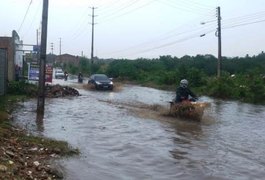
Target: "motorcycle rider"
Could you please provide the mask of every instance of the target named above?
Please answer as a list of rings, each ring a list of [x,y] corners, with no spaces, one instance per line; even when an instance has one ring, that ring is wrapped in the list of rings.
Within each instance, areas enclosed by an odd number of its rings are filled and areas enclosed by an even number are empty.
[[[67,81],[68,77],[68,72],[66,70],[64,73],[64,80]]]
[[[83,76],[81,72],[79,72],[78,77],[78,82],[81,83],[83,82]]]
[[[196,95],[188,88],[188,80],[184,79],[183,78],[180,82],[180,86],[178,87],[176,91],[176,95],[175,102],[178,103],[179,103],[186,100],[191,101],[196,101],[198,99]]]

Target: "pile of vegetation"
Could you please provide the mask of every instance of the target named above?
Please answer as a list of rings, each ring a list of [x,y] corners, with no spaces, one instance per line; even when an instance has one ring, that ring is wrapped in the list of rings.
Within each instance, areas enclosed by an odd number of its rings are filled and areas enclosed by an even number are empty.
[[[37,97],[38,93],[38,87],[34,84],[28,83],[24,81],[11,81],[8,85],[8,94],[17,95],[24,95],[30,97]],[[58,84],[54,85],[48,84],[45,87],[45,96],[49,98],[53,98],[69,96],[78,96],[80,95],[78,91],[74,88],[67,86],[63,86]]]

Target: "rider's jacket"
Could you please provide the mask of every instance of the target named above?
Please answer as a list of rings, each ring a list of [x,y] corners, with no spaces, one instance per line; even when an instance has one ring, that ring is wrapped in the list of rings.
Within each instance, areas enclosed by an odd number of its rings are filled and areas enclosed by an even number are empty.
[[[175,102],[182,102],[184,100],[189,100],[189,96],[190,96],[195,99],[197,99],[196,95],[188,88],[178,87],[176,91],[176,97]]]

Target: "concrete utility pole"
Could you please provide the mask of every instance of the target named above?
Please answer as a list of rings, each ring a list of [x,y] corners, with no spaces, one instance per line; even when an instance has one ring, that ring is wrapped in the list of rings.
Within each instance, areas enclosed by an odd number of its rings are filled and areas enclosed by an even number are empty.
[[[39,33],[38,29],[36,30],[37,32],[36,31],[37,35],[36,33],[37,37],[36,36],[37,39],[37,43],[36,41],[37,45],[37,60],[39,64],[39,56],[40,52],[39,39]]]
[[[54,44],[55,43],[51,43],[51,54],[53,54]]]
[[[36,33],[36,41],[37,45],[36,43],[37,47],[39,44],[38,40],[39,36],[39,33],[37,28]]]
[[[61,57],[61,38],[58,39],[60,39],[59,44],[59,54]]]
[[[92,34],[91,49],[91,64],[95,63],[94,62],[94,23],[95,25],[94,20],[94,16],[95,18],[94,11],[95,7],[92,7]]]
[[[41,40],[40,59],[39,78],[38,95],[37,112],[43,114],[44,114],[45,98],[45,81],[46,63],[46,57],[47,39],[47,33],[48,15],[48,0],[43,0],[43,4],[42,21]]]
[[[217,70],[217,77],[219,78],[221,75],[221,70],[222,56],[221,37],[221,16],[220,7],[217,7],[217,14],[218,26],[217,30],[218,44],[218,55]]]

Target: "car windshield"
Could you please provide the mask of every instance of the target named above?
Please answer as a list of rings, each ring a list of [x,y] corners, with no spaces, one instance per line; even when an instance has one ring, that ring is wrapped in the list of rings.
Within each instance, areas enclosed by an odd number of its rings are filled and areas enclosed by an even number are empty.
[[[108,81],[110,79],[106,76],[102,75],[103,76],[96,76],[93,78],[97,81]]]

